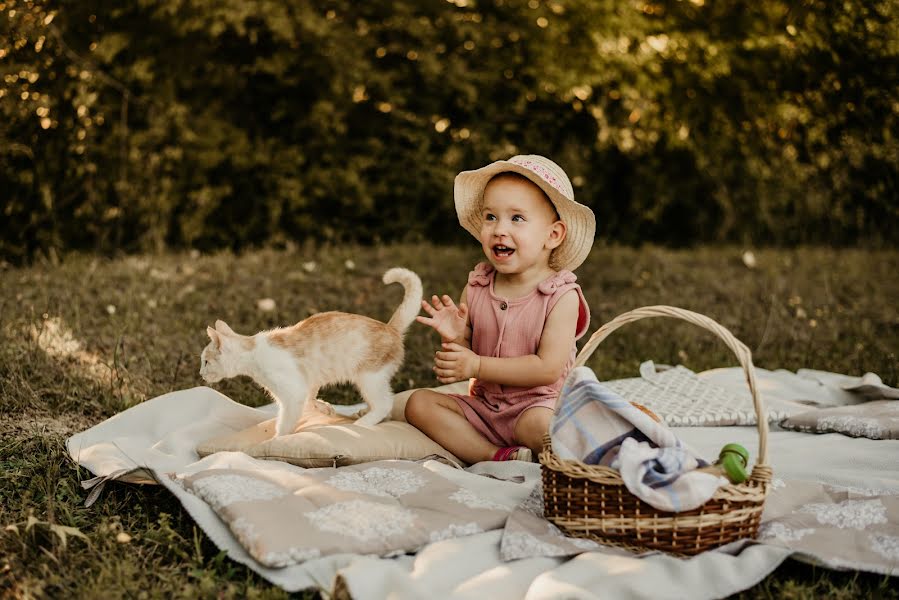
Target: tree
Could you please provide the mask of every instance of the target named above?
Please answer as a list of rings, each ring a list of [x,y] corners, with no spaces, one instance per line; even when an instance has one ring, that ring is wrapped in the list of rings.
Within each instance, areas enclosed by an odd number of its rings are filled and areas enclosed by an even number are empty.
[[[310,2],[145,0],[109,7],[96,1],[0,0],[1,31],[0,144],[0,255],[17,261],[50,249],[140,250],[167,247],[233,247],[306,238],[371,242],[395,239],[462,240],[450,202],[454,174],[518,152],[546,154],[564,166],[573,179],[577,197],[598,212],[600,236],[613,241],[679,244],[719,240],[779,243],[887,241],[896,230],[899,96],[897,2],[792,3],[772,1],[703,4],[703,0],[623,3],[610,0],[452,0],[448,2],[315,0]]]

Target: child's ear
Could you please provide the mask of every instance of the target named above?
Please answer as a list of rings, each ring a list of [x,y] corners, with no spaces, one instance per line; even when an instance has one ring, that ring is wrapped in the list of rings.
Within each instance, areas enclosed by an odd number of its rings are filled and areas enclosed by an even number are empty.
[[[567,228],[564,222],[559,219],[552,224],[546,243],[546,247],[551,250],[557,248],[565,239],[567,232]]]
[[[217,320],[215,323],[215,329],[219,332],[227,334],[234,334],[234,332],[225,322],[221,320]]]
[[[211,340],[217,347],[221,348],[221,339],[218,331],[217,331],[211,327],[207,327],[207,334]]]

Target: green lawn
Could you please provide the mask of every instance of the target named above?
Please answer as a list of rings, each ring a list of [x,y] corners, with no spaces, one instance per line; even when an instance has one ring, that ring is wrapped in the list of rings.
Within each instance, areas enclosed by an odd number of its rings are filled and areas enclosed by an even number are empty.
[[[241,334],[292,323],[321,310],[357,311],[386,321],[402,295],[399,286],[384,287],[379,278],[388,267],[404,266],[419,272],[427,292],[457,296],[479,254],[477,246],[462,248],[412,244],[379,248],[344,246],[212,255],[174,254],[109,259],[79,256],[26,268],[0,267],[0,592],[14,597],[282,597],[286,594],[220,554],[169,493],[157,487],[112,484],[93,508],[83,508],[85,493],[78,482],[93,476],[66,458],[64,438],[128,407],[165,392],[200,385],[198,356],[206,342],[205,327],[221,317]],[[592,311],[591,330],[620,313],[646,304],[671,304],[704,313],[726,326],[753,351],[755,365],[766,368],[814,368],[852,374],[875,371],[891,386],[899,383],[899,251],[808,249],[755,251],[756,267],[746,267],[740,248],[702,248],[688,251],[597,247],[577,274]],[[716,336],[685,323],[656,319],[628,325],[601,344],[589,363],[603,379],[634,375],[641,360],[684,364],[697,371],[735,363]],[[895,581],[878,575],[834,572],[789,560],[769,578],[740,596],[750,598],[897,597]],[[394,381],[396,389],[434,385],[429,362],[437,340],[428,329],[414,324],[407,337],[407,360]],[[251,381],[242,378],[215,385],[224,394],[254,407],[269,401]],[[325,399],[341,403],[356,402],[355,390],[342,386],[322,391]],[[256,306],[263,297],[275,300],[275,309],[266,313]]]

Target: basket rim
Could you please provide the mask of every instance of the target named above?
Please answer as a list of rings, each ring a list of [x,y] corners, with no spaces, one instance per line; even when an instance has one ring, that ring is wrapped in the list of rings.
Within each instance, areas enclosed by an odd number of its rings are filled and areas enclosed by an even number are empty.
[[[626,324],[647,318],[661,317],[678,318],[715,333],[735,354],[743,370],[750,391],[757,420],[756,427],[759,439],[758,451],[755,467],[770,468],[767,459],[767,442],[768,430],[767,413],[764,401],[759,393],[756,379],[755,368],[752,362],[751,351],[726,328],[706,315],[678,307],[666,305],[652,305],[631,310],[620,314],[600,327],[589,339],[577,355],[571,373],[577,368],[583,366],[599,345],[605,339],[614,331]]]

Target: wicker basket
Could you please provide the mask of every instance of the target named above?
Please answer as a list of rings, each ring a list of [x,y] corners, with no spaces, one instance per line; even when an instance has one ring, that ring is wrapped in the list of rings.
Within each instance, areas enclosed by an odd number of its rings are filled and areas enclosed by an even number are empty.
[[[601,327],[589,340],[577,357],[575,366],[582,366],[601,342],[615,330],[625,324],[645,318],[661,316],[679,318],[716,333],[736,355],[745,372],[758,420],[759,446],[758,459],[749,479],[740,484],[730,484],[719,488],[710,500],[697,509],[676,513],[660,511],[630,493],[617,470],[605,466],[589,465],[577,461],[561,459],[553,453],[549,436],[544,437],[544,447],[541,454],[544,506],[545,516],[569,535],[592,539],[600,543],[627,547],[636,550],[657,550],[680,555],[692,555],[737,540],[756,536],[773,471],[767,464],[767,416],[757,389],[750,351],[725,328],[704,315],[671,306],[648,306],[624,313]]]

